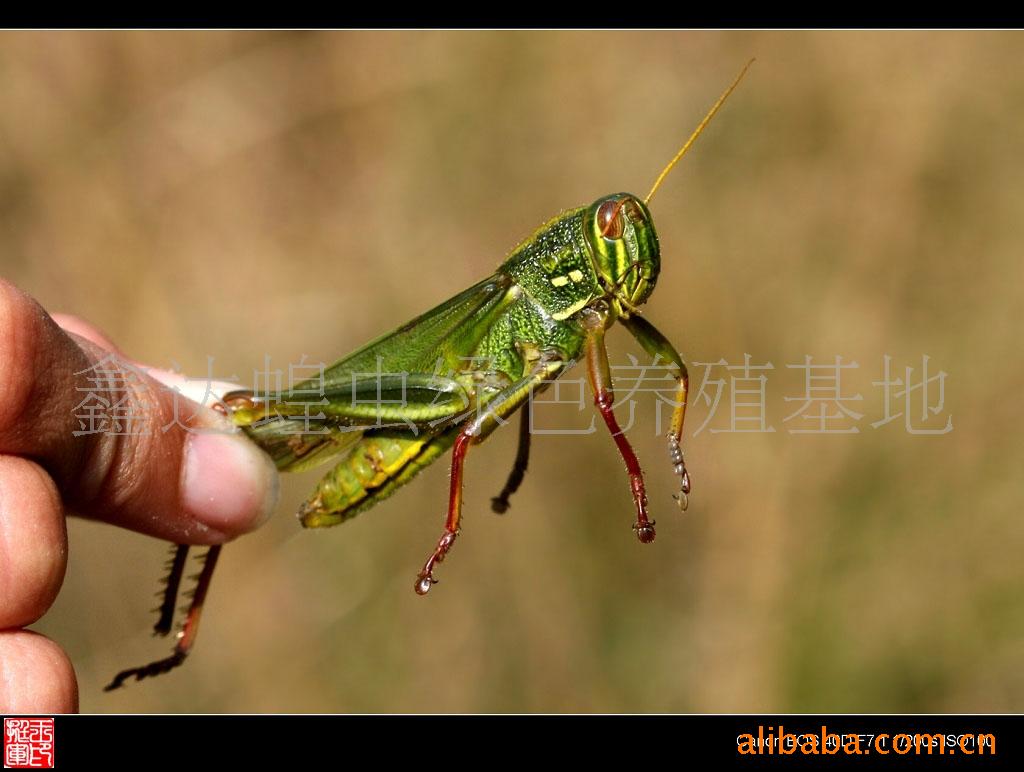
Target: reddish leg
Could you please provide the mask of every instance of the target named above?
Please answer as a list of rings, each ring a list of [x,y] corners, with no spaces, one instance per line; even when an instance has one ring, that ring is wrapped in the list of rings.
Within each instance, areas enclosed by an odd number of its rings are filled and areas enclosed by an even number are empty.
[[[451,469],[451,482],[448,509],[445,530],[417,578],[414,590],[420,595],[425,595],[437,581],[433,576],[433,570],[436,564],[443,561],[458,534],[462,505],[462,486],[464,462],[467,451],[474,437],[469,432],[471,428],[461,430],[454,444]]]
[[[595,397],[595,404],[602,416],[626,465],[638,520],[633,527],[641,543],[651,543],[655,538],[654,521],[649,521],[646,509],[647,501],[642,471],[636,455],[621,430],[613,412],[614,393],[606,349],[604,343],[604,316],[593,311],[585,317],[588,329],[586,345],[588,375]]]
[[[417,578],[414,588],[418,594],[425,595],[436,582],[433,573],[436,564],[443,561],[458,534],[462,508],[462,489],[464,461],[470,445],[482,441],[528,400],[533,388],[562,370],[565,363],[560,353],[556,351],[545,351],[527,375],[501,392],[481,411],[461,428],[453,446],[450,495],[445,530]]]
[[[140,667],[127,669],[118,673],[103,691],[111,691],[121,687],[125,681],[132,677],[139,680],[165,673],[179,666],[184,662],[194,643],[197,633],[203,604],[206,597],[221,547],[211,546],[205,557],[193,598],[188,610],[182,629],[178,634],[177,641],[171,656]]]

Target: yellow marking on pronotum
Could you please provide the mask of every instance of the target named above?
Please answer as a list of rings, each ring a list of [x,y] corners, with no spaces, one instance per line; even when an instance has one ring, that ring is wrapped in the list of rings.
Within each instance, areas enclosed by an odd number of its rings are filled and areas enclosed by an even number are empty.
[[[725,90],[674,158],[670,161],[657,178],[652,188],[644,200],[645,205],[648,204],[664,179],[677,163],[686,153],[700,134],[701,134],[715,114],[737,86],[755,60],[751,58],[742,69],[730,86]]]
[[[569,276],[561,275],[551,278],[550,283],[555,287],[561,287],[567,285],[569,282]]]
[[[571,281],[575,283],[579,283],[584,279],[584,275],[582,271],[578,269],[573,269],[568,276]]]

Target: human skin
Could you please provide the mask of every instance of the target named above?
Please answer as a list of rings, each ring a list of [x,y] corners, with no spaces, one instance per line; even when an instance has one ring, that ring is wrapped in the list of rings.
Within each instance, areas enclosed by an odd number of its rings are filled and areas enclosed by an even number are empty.
[[[269,517],[277,498],[277,475],[270,460],[216,412],[174,392],[184,384],[181,376],[149,368],[128,378],[135,406],[130,434],[103,432],[75,435],[82,428],[76,416],[85,388],[114,404],[120,399],[81,375],[99,363],[104,371],[132,363],[99,331],[76,317],[48,313],[28,295],[0,277],[0,713],[60,713],[78,710],[77,684],[72,663],[59,644],[24,628],[44,615],[58,595],[66,568],[68,547],[65,517],[75,515],[102,521],[172,542],[218,545],[254,529]]]

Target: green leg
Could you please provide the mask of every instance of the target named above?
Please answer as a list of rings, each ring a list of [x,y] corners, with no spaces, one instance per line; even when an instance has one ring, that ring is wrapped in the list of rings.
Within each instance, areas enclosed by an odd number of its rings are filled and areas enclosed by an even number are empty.
[[[670,459],[676,473],[680,478],[680,491],[674,496],[681,510],[687,509],[690,489],[690,480],[681,446],[682,433],[689,387],[688,371],[685,364],[674,346],[651,324],[641,317],[635,315],[621,321],[634,337],[649,354],[675,364],[674,375],[677,381],[677,392],[668,437]]]

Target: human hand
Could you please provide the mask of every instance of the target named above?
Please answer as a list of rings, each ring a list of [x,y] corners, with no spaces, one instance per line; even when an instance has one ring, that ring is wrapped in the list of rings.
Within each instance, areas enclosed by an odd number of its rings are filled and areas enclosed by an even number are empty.
[[[77,685],[71,661],[57,643],[23,628],[39,619],[54,602],[63,580],[68,552],[65,515],[74,514],[103,521],[177,543],[220,544],[261,525],[273,511],[277,496],[277,474],[270,459],[216,412],[175,394],[171,388],[182,385],[182,377],[155,369],[120,384],[131,387],[131,404],[136,406],[130,435],[107,431],[74,436],[80,425],[75,415],[84,395],[82,373],[102,361],[104,371],[114,370],[129,362],[104,335],[79,319],[62,315],[49,316],[34,300],[0,278],[0,713],[56,713],[77,711]],[[122,396],[90,386],[91,391],[115,404]],[[221,430],[193,433],[192,429]]]

